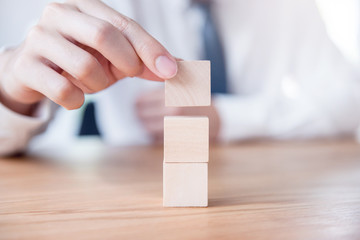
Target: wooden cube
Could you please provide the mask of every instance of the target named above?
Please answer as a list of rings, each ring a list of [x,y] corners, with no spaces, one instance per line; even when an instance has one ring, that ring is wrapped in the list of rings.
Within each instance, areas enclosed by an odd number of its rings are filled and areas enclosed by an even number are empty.
[[[163,207],[208,207],[208,163],[171,163],[163,162]]]
[[[168,106],[210,106],[211,100],[211,90],[210,61],[178,61],[178,71],[177,75],[173,78],[165,81],[165,105]]]
[[[209,162],[209,119],[206,117],[187,117],[178,116],[174,117],[164,117],[164,162]]]

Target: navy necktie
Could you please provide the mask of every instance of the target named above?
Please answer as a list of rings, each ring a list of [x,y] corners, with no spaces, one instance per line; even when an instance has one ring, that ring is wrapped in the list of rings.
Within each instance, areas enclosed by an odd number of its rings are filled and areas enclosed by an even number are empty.
[[[93,102],[89,102],[85,107],[85,111],[84,112],[80,129],[79,134],[79,136],[100,136],[100,133],[98,129],[95,117],[95,105]]]
[[[219,35],[211,12],[211,8],[212,2],[208,0],[195,0],[195,4],[201,9],[203,13],[205,18],[205,22],[202,31],[205,55],[205,59],[211,61],[212,68],[211,75],[211,93],[228,93],[227,82],[227,78],[225,61],[223,49]]]

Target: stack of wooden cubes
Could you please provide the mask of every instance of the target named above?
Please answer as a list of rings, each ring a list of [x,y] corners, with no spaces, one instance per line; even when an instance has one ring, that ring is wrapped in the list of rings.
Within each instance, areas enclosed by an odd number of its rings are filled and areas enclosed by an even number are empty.
[[[166,207],[204,207],[208,206],[208,172],[209,150],[209,121],[208,117],[181,116],[173,116],[164,118],[164,152],[163,175],[163,205]],[[178,74],[172,79],[166,80],[165,85],[165,106],[185,107],[210,106],[211,102],[210,65],[210,61],[178,61]]]

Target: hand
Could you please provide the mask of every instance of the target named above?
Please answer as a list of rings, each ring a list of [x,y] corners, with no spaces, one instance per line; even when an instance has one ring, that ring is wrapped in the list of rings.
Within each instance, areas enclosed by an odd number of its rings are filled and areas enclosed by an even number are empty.
[[[9,106],[31,106],[46,97],[67,109],[75,109],[81,107],[84,101],[84,94],[98,92],[108,87],[121,78],[137,76],[146,79],[160,81],[173,77],[177,71],[176,61],[164,47],[133,20],[117,12],[103,3],[99,0],[72,0],[65,3],[51,3],[46,7],[38,24],[31,30],[26,39],[18,48],[11,50],[0,56],[0,100]]]
[[[154,90],[145,93],[138,98],[136,104],[136,111],[139,118],[145,128],[156,143],[159,143],[163,141],[163,128],[164,116],[208,116],[210,123],[210,141],[216,141],[218,136],[221,124],[217,109],[213,106],[207,107],[188,107],[184,108],[180,107],[165,107],[165,99],[164,88],[159,89]]]

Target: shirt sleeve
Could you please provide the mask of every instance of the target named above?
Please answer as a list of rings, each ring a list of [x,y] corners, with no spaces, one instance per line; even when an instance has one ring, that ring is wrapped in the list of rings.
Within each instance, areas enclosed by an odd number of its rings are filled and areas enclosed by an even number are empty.
[[[355,135],[357,129],[360,121],[360,83],[360,77],[355,72],[348,69],[343,69],[342,74],[329,73],[333,75],[306,86],[296,86],[296,80],[289,78],[282,79],[279,84],[274,84],[275,89],[250,96],[232,95],[231,94],[215,96],[214,103],[219,113],[222,124],[220,132],[220,140],[224,142],[239,141],[239,140],[259,138],[282,139],[304,139]]]
[[[23,152],[26,148],[31,138],[35,135],[39,133],[44,130],[52,115],[52,109],[51,105],[52,103],[48,100],[44,100],[38,107],[34,115],[35,116],[30,117],[19,114],[12,111],[0,103],[0,156],[7,156]]]

